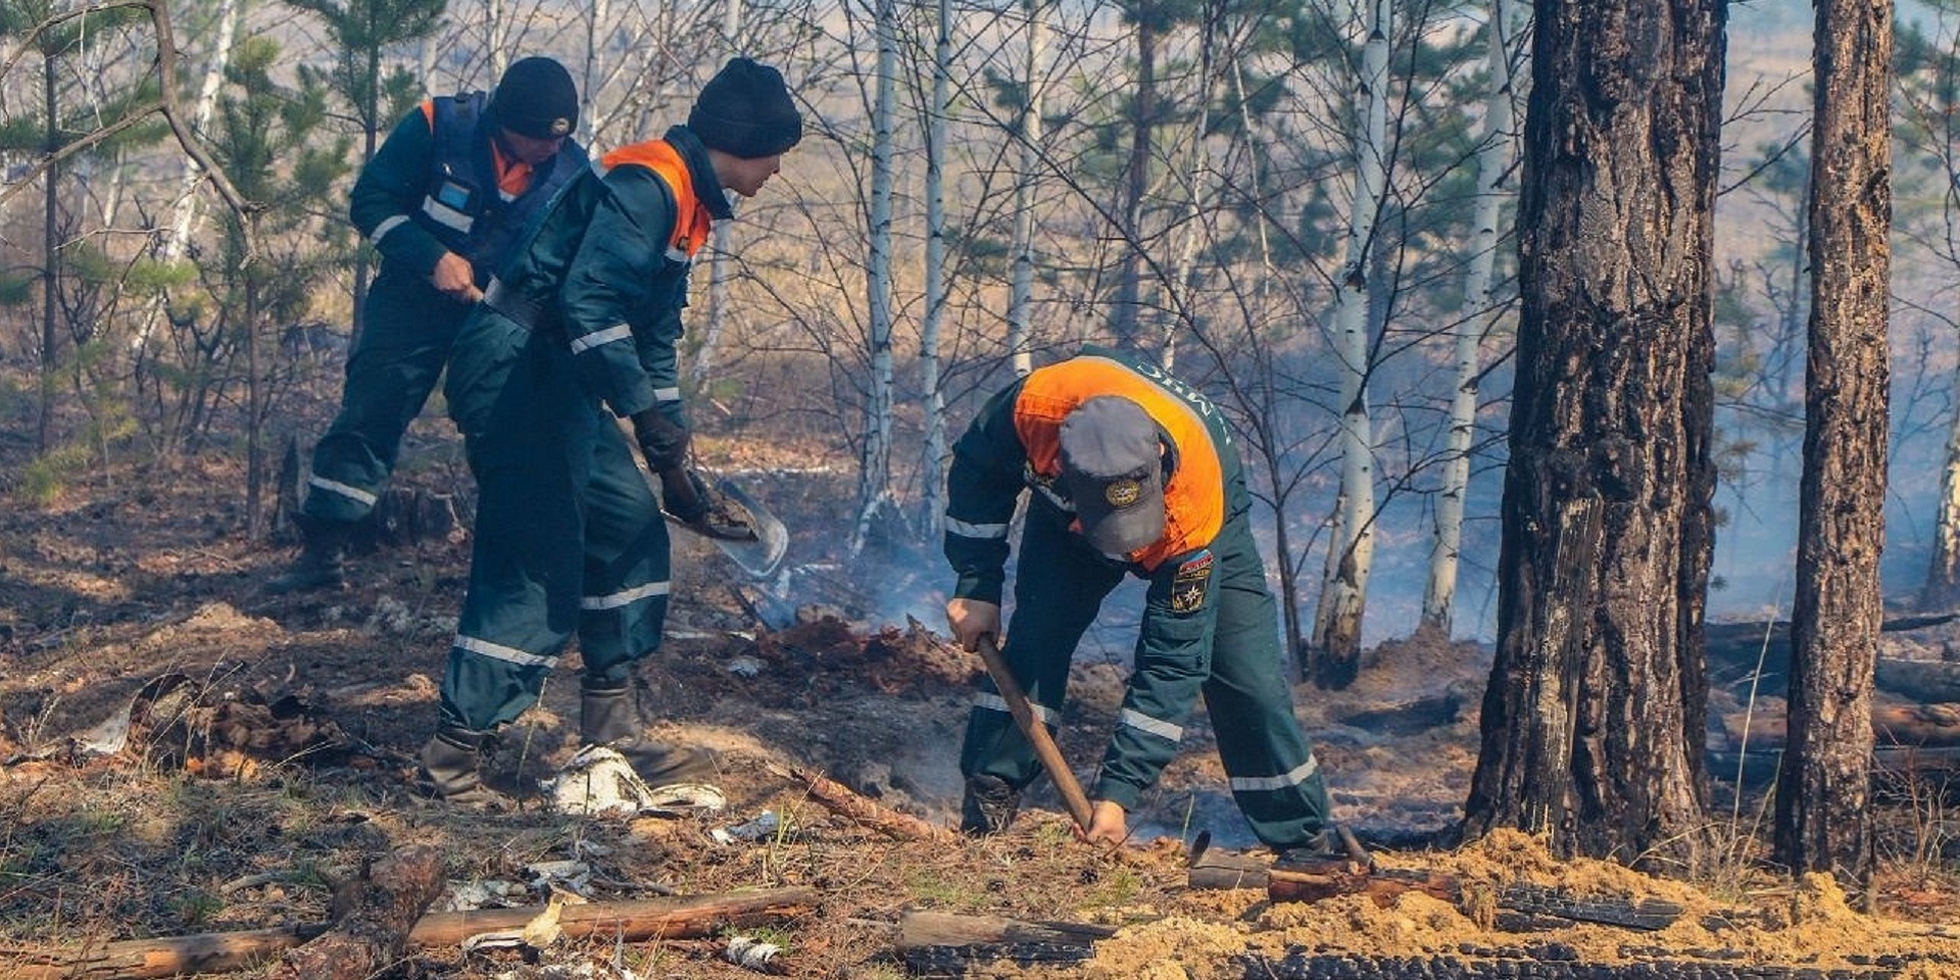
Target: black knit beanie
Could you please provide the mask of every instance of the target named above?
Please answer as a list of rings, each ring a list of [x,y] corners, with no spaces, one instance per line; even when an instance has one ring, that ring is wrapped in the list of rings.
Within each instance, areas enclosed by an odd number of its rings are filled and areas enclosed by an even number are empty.
[[[779,71],[742,56],[730,60],[703,88],[687,120],[687,127],[708,147],[746,160],[784,153],[802,139],[802,120]]]
[[[534,56],[519,60],[510,65],[497,85],[491,101],[491,111],[500,125],[523,136],[544,140],[568,136],[575,127],[578,117],[578,99],[575,84],[568,71],[557,61],[548,57]]]

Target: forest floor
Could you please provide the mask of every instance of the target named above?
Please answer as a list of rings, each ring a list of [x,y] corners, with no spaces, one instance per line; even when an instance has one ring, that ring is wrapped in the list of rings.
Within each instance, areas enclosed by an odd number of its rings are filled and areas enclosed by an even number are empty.
[[[957,749],[978,662],[935,635],[945,576],[929,553],[894,557],[886,570],[851,574],[837,558],[846,481],[795,458],[761,459],[709,442],[702,450],[725,470],[743,472],[796,530],[788,575],[760,588],[700,541],[680,539],[669,642],[640,672],[657,704],[655,734],[718,749],[725,810],[684,816],[578,817],[552,811],[535,791],[576,749],[576,654],[551,677],[542,704],[506,733],[495,765],[528,802],[515,814],[479,815],[419,797],[413,755],[433,727],[439,678],[468,566],[462,534],[357,554],[347,590],[275,598],[260,587],[294,552],[241,534],[242,471],[213,455],[166,465],[78,466],[38,500],[14,477],[0,499],[0,976],[19,975],[17,951],[328,921],[332,884],[406,844],[439,846],[450,888],[433,908],[542,905],[551,890],[600,901],[805,885],[818,897],[808,912],[752,933],[783,948],[762,970],[801,977],[889,977],[958,971],[1058,978],[1337,976],[1960,976],[1959,901],[1951,826],[1959,811],[1931,788],[1883,798],[1874,915],[1854,913],[1828,879],[1793,882],[1762,864],[1767,818],[1759,799],[1725,794],[1710,823],[1730,852],[1717,871],[1674,882],[1591,861],[1553,861],[1540,840],[1504,833],[1463,849],[1438,846],[1460,812],[1477,752],[1477,706],[1490,654],[1474,644],[1395,642],[1370,651],[1359,682],[1347,691],[1296,690],[1342,822],[1371,844],[1382,867],[1447,875],[1464,886],[1454,902],[1423,893],[1275,902],[1264,889],[1192,889],[1189,853],[1202,832],[1220,849],[1259,855],[1230,801],[1204,719],[1187,728],[1185,749],[1136,817],[1133,842],[1113,852],[1077,843],[1053,793],[1035,792],[1011,831],[988,839],[896,839],[809,797],[806,774],[823,773],[888,809],[945,829],[957,821]],[[388,975],[452,978],[750,976],[724,956],[734,933],[637,943],[565,938],[536,949],[414,948]],[[914,909],[1119,927],[1075,962],[927,961],[899,955],[897,923]],[[1086,778],[1115,716],[1124,680],[1120,651],[1079,657],[1061,749]],[[1524,884],[1573,898],[1668,902],[1679,915],[1658,929],[1492,915],[1488,897]],[[15,436],[0,442],[0,474],[22,474],[30,457]],[[781,823],[756,839],[715,835],[768,813]],[[403,483],[453,490],[454,468],[405,475]],[[1378,972],[1311,972],[1315,955]],[[1551,973],[1476,972],[1524,959]]]

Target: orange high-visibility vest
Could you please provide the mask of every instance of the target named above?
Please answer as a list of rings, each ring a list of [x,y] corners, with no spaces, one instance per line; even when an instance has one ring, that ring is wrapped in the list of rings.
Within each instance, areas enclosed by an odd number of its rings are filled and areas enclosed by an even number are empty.
[[[604,170],[626,165],[641,166],[658,174],[674,194],[676,207],[674,227],[669,237],[668,257],[675,262],[689,263],[707,241],[713,219],[694,187],[691,172],[677,149],[663,138],[620,147],[604,155],[600,162]]]
[[[1060,432],[1063,421],[1074,408],[1094,396],[1117,395],[1135,402],[1159,425],[1175,448],[1175,467],[1165,488],[1166,526],[1161,539],[1127,555],[1128,560],[1152,570],[1168,559],[1208,546],[1221,531],[1226,515],[1223,465],[1210,428],[1193,404],[1118,360],[1094,355],[1084,355],[1034,371],[1026,378],[1014,405],[1014,422],[1034,476],[1048,484],[1062,475]]]

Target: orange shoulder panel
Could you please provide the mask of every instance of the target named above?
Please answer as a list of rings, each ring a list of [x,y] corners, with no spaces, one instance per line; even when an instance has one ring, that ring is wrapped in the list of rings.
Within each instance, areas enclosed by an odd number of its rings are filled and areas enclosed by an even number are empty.
[[[675,225],[668,244],[691,257],[701,249],[706,241],[712,218],[700,200],[693,185],[691,173],[677,150],[664,139],[654,139],[621,147],[602,155],[601,164],[608,170],[623,166],[638,166],[655,172],[673,192],[677,207]]]
[[[1152,570],[1167,559],[1209,545],[1222,529],[1225,516],[1223,466],[1209,428],[1191,404],[1118,360],[1086,354],[1030,373],[1014,407],[1014,423],[1035,474],[1051,479],[1061,476],[1059,430],[1068,413],[1088,398],[1115,394],[1137,403],[1165,431],[1176,448],[1178,465],[1165,489],[1166,527],[1162,539],[1129,555],[1130,560]]]

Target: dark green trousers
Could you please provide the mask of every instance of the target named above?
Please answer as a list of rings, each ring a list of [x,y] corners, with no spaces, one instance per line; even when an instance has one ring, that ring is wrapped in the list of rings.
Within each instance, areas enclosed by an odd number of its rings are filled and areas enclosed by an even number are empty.
[[[471,305],[450,299],[426,283],[407,276],[385,272],[375,280],[364,303],[364,329],[347,362],[340,410],[328,431],[315,445],[304,511],[310,517],[342,522],[356,522],[368,514],[393,474],[403,434],[423,408],[436,384]]]
[[[1151,576],[1129,687],[1093,795],[1132,808],[1177,751],[1185,720],[1200,694],[1207,708],[1235,800],[1259,840],[1275,848],[1313,845],[1330,814],[1325,786],[1309,740],[1294,716],[1275,606],[1248,522],[1249,502],[1242,484],[1234,484],[1231,515],[1206,555],[1167,564]],[[1015,606],[1002,655],[1052,729],[1061,718],[1070,663],[1078,643],[1127,569],[1095,553],[1054,508],[1037,501],[1029,506],[1014,581]],[[1039,762],[988,678],[971,714],[960,761],[964,775],[990,774],[1023,788],[1040,775]],[[1179,582],[1179,568],[1199,569],[1208,556],[1211,563],[1197,607],[1192,608],[1194,574]]]
[[[458,338],[445,389],[452,415],[463,433],[479,492],[469,583],[441,689],[442,721],[480,732],[513,720],[538,699],[546,676],[576,634],[587,676],[598,681],[627,678],[633,664],[658,648],[668,604],[669,538],[656,498],[633,461],[634,450],[605,410],[583,392],[562,338],[529,330],[479,305]]]

